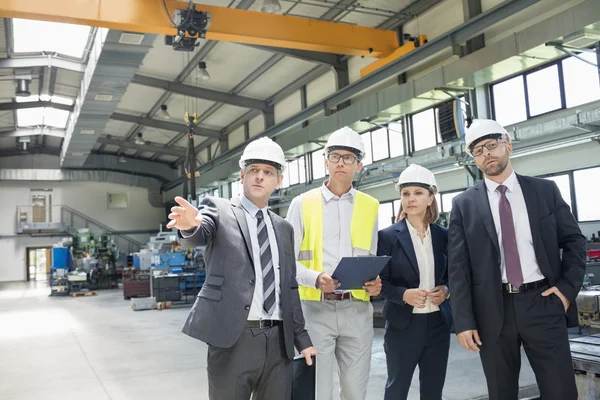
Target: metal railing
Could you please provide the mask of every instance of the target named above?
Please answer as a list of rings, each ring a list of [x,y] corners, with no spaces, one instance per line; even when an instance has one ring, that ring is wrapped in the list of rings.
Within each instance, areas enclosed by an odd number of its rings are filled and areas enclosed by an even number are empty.
[[[81,229],[89,229],[91,234],[109,233],[121,251],[128,254],[139,251],[143,244],[128,236],[68,206],[61,205],[45,206],[27,205],[17,206],[17,212],[16,217],[17,227],[31,229],[36,227],[36,224],[53,227],[69,234],[75,234]]]

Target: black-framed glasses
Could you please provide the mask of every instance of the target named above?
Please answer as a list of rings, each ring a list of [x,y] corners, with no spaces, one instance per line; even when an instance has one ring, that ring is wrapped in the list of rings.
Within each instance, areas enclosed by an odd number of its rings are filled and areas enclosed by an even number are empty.
[[[334,153],[328,153],[326,157],[330,162],[338,164],[337,163],[341,160],[339,159],[343,159],[343,163],[347,165],[352,165],[357,159],[358,158],[352,155],[342,155]]]
[[[500,142],[505,142],[505,140],[500,138],[496,139],[492,139],[485,143],[474,147],[471,152],[474,157],[477,157],[483,154],[484,150],[484,147],[490,151],[492,151],[497,148]]]

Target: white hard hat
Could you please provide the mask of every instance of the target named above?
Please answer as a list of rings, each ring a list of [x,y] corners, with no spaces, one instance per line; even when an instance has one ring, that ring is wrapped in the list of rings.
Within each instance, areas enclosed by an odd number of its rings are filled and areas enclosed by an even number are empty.
[[[286,162],[284,153],[281,147],[271,139],[267,137],[263,137],[249,143],[246,147],[239,161],[240,168],[243,169],[249,164],[254,163],[266,163],[282,171],[285,169]]]
[[[475,119],[471,125],[467,130],[465,136],[466,151],[471,155],[471,145],[477,141],[487,136],[502,135],[506,135],[508,139],[510,139],[510,135],[503,126],[494,120],[488,119]]]
[[[417,164],[410,164],[400,175],[397,183],[395,186],[397,191],[401,191],[404,187],[411,186],[419,186],[425,188],[433,193],[437,193],[437,182],[432,172],[425,168]]]
[[[335,131],[329,136],[325,149],[327,151],[335,150],[336,149],[352,151],[359,157],[359,161],[365,155],[365,146],[361,136],[354,130],[348,127],[344,127]]]

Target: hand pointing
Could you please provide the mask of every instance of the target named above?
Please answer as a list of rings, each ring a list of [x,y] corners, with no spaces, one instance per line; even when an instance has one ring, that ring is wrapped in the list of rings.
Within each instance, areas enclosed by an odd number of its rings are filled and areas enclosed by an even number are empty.
[[[174,227],[180,230],[189,230],[200,225],[202,221],[202,216],[197,208],[181,197],[177,196],[174,200],[180,205],[171,208],[171,213],[167,216],[171,221],[166,225],[169,229]]]

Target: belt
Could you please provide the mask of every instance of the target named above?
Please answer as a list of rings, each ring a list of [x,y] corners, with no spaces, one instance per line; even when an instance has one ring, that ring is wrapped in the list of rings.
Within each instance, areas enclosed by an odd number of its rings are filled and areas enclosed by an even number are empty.
[[[351,293],[349,292],[346,292],[342,293],[323,293],[323,299],[326,300],[346,300],[351,299]]]
[[[509,293],[519,293],[524,292],[546,286],[547,288],[548,284],[547,279],[544,279],[537,281],[523,284],[518,288],[509,283],[503,283],[503,290]]]
[[[282,324],[282,320],[247,320],[245,326],[247,328],[254,328],[265,329],[277,326],[278,325]]]

